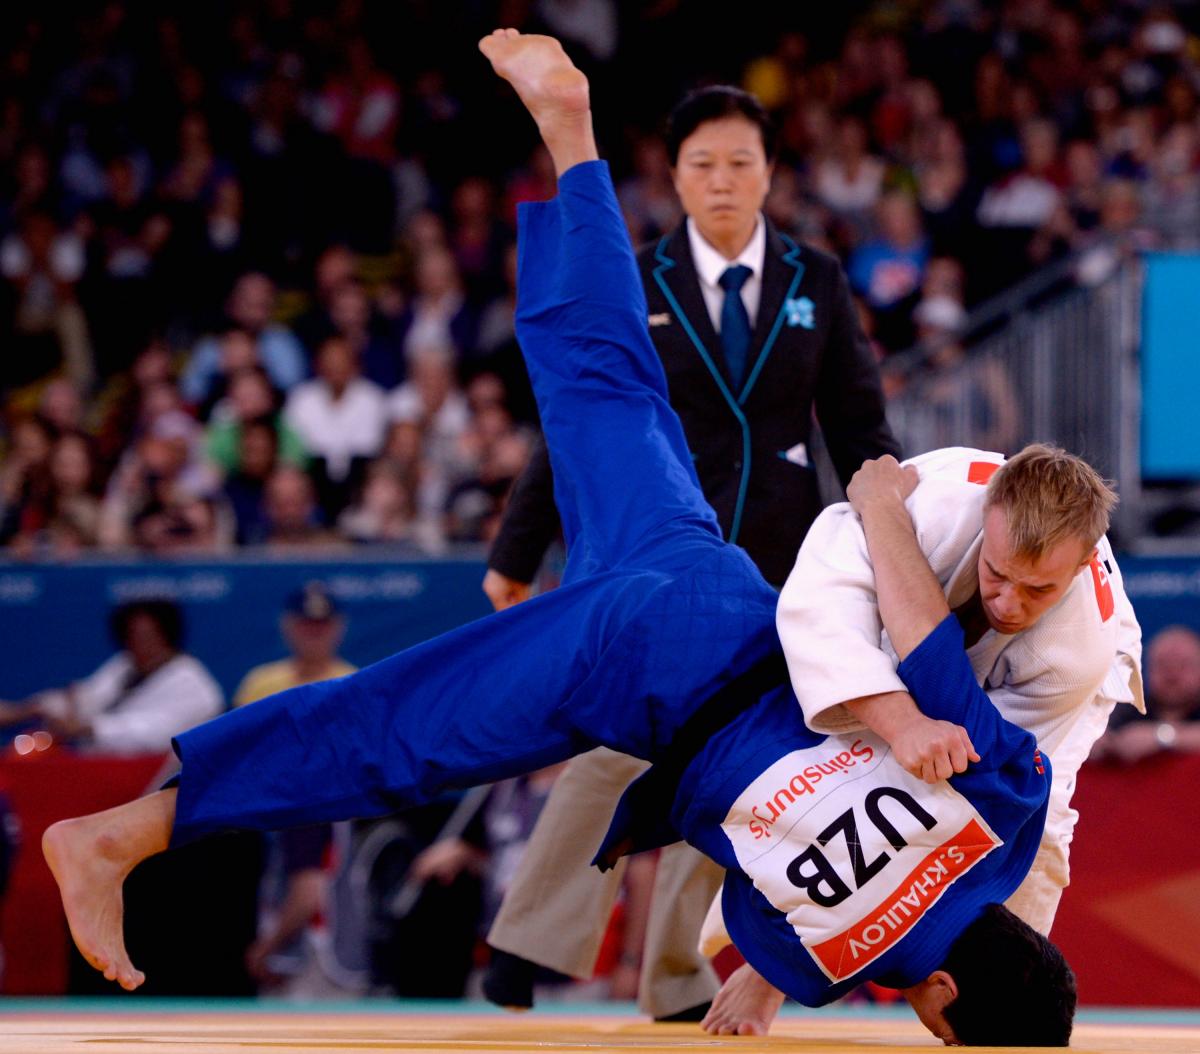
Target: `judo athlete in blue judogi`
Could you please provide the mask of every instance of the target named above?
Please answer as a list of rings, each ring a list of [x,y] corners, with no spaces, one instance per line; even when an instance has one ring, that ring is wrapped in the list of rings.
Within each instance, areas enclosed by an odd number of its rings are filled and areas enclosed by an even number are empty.
[[[1027,872],[1042,831],[1051,774],[1029,734],[1002,720],[974,681],[957,623],[948,614],[905,659],[899,670],[926,714],[964,726],[982,759],[960,775],[930,786],[901,768],[884,741],[868,732],[829,738],[807,730],[788,681],[773,622],[776,596],[741,550],[725,543],[700,491],[646,326],[647,305],[606,165],[593,159],[561,170],[556,200],[521,207],[517,324],[550,450],[569,558],[562,588],[432,640],[342,679],[296,688],[198,727],[175,741],[182,766],[176,789],[81,821],[48,837],[47,848],[77,941],[93,963],[133,988],[139,979],[120,949],[104,945],[72,885],[88,836],[118,843],[126,819],[143,834],[166,816],[173,845],[233,829],[267,829],[388,813],[427,802],[448,790],[516,776],[602,745],[657,763],[624,798],[597,862],[685,838],[728,869],[722,904],[729,935],[758,973],[805,1005],[821,1006],[867,978],[915,992],[917,1011],[943,1038],[1003,1041],[1014,1008],[983,1016],[969,1008],[996,1000],[1006,969],[1025,977],[1025,958],[1043,959],[1048,944],[1010,916],[997,928],[993,915]],[[501,74],[513,82],[545,130],[545,69],[574,71],[555,41],[504,31],[480,45]],[[968,1006],[956,1030],[940,1012],[947,985],[929,979],[953,963],[965,931],[995,943],[999,964],[957,965],[956,1002]],[[1042,975],[1018,996],[1036,1008],[1022,1042],[1065,1042],[1070,1020],[1048,1033]]]

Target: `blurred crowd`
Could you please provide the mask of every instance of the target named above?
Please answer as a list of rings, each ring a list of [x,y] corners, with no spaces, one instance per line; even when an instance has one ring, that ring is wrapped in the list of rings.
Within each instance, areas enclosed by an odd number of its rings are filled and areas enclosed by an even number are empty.
[[[635,242],[658,237],[680,218],[658,124],[686,87],[727,80],[754,90],[779,120],[783,145],[768,208],[778,226],[842,256],[880,358],[919,342],[938,343],[932,369],[950,371],[966,352],[954,340],[973,305],[1056,259],[1200,242],[1200,9],[1104,0],[849,4],[814,28],[799,9],[754,0],[719,35],[707,32],[722,10],[712,3],[531,0],[454,5],[234,0],[188,11],[110,0],[51,14],[20,6],[5,12],[0,61],[0,314],[8,348],[0,363],[4,455],[0,468],[0,543],[17,556],[68,556],[83,550],[214,553],[249,544],[293,548],[392,543],[431,552],[492,537],[508,487],[525,463],[536,418],[513,331],[515,204],[551,195],[554,177],[531,124],[488,79],[473,40],[497,23],[545,29],[561,37],[595,82],[598,126]],[[1001,381],[973,393],[948,385],[948,399],[976,398],[1002,450],[1016,395]]]

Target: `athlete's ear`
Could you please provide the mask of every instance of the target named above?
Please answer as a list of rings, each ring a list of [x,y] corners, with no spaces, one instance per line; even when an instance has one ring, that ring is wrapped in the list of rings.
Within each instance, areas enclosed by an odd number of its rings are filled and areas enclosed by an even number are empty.
[[[1090,564],[1094,560],[1098,560],[1099,556],[1098,548],[1094,547],[1090,552],[1086,552],[1078,567],[1082,568]]]
[[[944,970],[935,970],[925,981],[931,988],[931,997],[933,1001],[939,1004],[939,1009],[943,1008],[953,1002],[958,996],[957,982],[951,974]]]
[[[937,970],[927,978],[926,984],[930,986],[929,999],[932,1020],[924,1021],[937,1038],[941,1039],[945,1045],[956,1046],[961,1044],[944,1015],[945,1008],[955,1001],[958,995],[957,983],[952,975],[943,970]]]

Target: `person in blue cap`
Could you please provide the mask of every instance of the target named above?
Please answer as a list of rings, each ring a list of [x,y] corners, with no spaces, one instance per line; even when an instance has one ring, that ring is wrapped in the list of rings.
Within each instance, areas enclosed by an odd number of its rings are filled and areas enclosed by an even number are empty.
[[[958,625],[920,552],[902,503],[915,475],[887,460],[870,466],[853,490],[877,568],[880,611],[902,661],[899,673],[922,707],[923,734],[947,754],[956,775],[929,784],[906,769],[886,742],[870,733],[826,737],[804,727],[775,633],[775,594],[742,551],[726,543],[702,495],[645,326],[646,305],[621,212],[593,140],[587,82],[554,40],[500,29],[479,44],[498,74],[512,84],[538,124],[560,177],[556,200],[521,207],[518,327],[546,434],[570,557],[561,589],[446,634],[337,681],[297,687],[177,737],[178,784],[112,810],[54,825],[42,842],[76,941],[87,961],[129,990],[141,984],[121,937],[121,882],[141,858],[220,830],[273,828],[389,812],[423,803],[444,790],[519,775],[602,744],[655,762],[622,800],[596,863],[684,837],[729,870],[721,903],[729,935],[758,973],[802,1003],[822,1006],[865,979],[901,988],[923,1022],[945,1042],[1065,1044],[1074,1012],[1074,979],[1056,948],[998,905],[1026,874],[1041,835],[1052,774],[1031,736],[1002,719],[973,679]]]
[[[321,581],[310,581],[288,595],[285,601],[280,622],[281,634],[289,653],[285,658],[253,667],[242,679],[233,696],[233,707],[240,707],[293,687],[343,676],[355,672],[356,668],[337,654],[346,629],[345,618],[334,596]]]

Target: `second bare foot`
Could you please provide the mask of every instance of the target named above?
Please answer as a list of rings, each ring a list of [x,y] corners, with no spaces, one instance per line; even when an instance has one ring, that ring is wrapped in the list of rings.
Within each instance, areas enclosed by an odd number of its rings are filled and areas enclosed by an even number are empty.
[[[72,936],[85,960],[108,979],[131,991],[143,983],[145,975],[133,967],[125,948],[123,936],[123,881],[134,865],[121,859],[106,842],[103,827],[97,816],[58,822],[46,830],[42,842],[44,856],[58,884]]]
[[[772,986],[747,964],[732,973],[714,999],[711,1007],[700,1026],[710,1035],[742,1035],[765,1036],[783,1003],[784,995]]]

